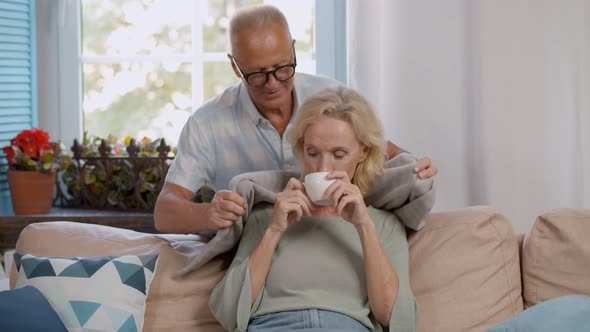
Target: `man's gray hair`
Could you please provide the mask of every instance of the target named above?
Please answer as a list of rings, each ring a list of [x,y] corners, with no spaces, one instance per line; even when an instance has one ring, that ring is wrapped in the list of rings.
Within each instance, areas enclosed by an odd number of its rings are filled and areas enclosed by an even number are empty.
[[[249,30],[263,28],[267,28],[275,24],[281,26],[288,34],[290,40],[291,37],[288,23],[283,13],[276,7],[269,5],[253,5],[255,6],[250,6],[239,9],[231,19],[229,25],[229,37],[231,52],[233,52],[233,46],[239,32]]]

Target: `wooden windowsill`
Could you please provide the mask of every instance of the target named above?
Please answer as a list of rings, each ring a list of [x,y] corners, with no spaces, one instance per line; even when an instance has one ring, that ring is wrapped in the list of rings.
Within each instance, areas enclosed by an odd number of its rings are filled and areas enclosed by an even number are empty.
[[[147,212],[134,212],[99,210],[58,208],[53,208],[48,214],[32,215],[0,215],[0,249],[14,248],[21,231],[29,224],[38,222],[61,221],[70,221],[102,225],[133,230],[145,233],[158,233],[154,226],[153,213]]]

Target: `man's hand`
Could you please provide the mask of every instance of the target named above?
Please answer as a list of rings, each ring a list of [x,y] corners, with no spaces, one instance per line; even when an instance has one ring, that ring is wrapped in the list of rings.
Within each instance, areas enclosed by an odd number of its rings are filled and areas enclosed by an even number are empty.
[[[423,157],[419,159],[418,163],[414,169],[414,172],[417,173],[420,179],[426,179],[435,176],[438,172],[438,168],[432,164],[432,160],[428,157]],[[386,151],[388,159],[390,159],[403,152],[409,153],[409,152],[401,148],[390,141],[386,141]]]
[[[422,179],[426,179],[430,178],[434,176],[438,173],[438,170],[436,166],[432,165],[432,160],[428,157],[423,157],[419,159],[418,164],[414,167],[414,172],[417,173],[419,178]]]
[[[223,191],[218,192],[210,203],[197,203],[193,201],[194,192],[177,184],[166,182],[165,183],[158,197],[154,211],[154,220],[156,229],[161,232],[187,234],[198,232],[217,230],[231,226],[241,216],[245,213],[247,206],[245,199],[235,192]]]
[[[235,222],[245,213],[247,206],[245,199],[237,193],[229,191],[220,191],[215,194],[215,196],[211,202],[207,214],[207,219],[210,224],[208,228],[217,230],[217,229],[230,227]]]

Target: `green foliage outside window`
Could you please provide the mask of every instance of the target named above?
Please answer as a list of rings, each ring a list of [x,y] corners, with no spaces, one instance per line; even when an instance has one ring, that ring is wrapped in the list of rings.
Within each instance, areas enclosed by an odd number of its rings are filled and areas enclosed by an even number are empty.
[[[82,54],[85,59],[107,57],[112,60],[122,57],[135,60],[123,61],[83,61],[83,93],[84,129],[93,135],[103,137],[113,134],[119,137],[164,137],[168,143],[176,144],[181,127],[193,110],[193,71],[196,65],[202,63],[202,96],[204,101],[217,95],[227,87],[238,82],[225,55],[229,51],[227,31],[230,16],[241,6],[262,3],[261,0],[82,0]],[[314,1],[287,1],[269,1],[277,6],[290,6],[298,10],[284,10],[287,16],[292,12],[297,17],[290,22],[298,52],[313,52],[313,20],[310,16]],[[213,58],[202,59],[166,60],[167,55],[193,54],[197,46],[204,52],[217,55]],[[201,38],[193,39],[191,25],[195,20],[194,14],[202,15]],[[146,60],[140,56],[159,56],[158,60]],[[202,40],[202,46],[193,45],[193,40]],[[309,13],[302,22],[300,12]]]

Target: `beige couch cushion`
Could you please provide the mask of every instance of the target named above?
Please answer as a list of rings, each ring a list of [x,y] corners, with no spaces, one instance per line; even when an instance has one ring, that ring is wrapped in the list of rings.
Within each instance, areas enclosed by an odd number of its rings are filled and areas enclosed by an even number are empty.
[[[557,209],[548,212],[538,217],[533,226],[525,238],[523,252],[523,294],[526,308],[552,298],[569,294],[583,294],[590,295],[590,209]]]
[[[154,235],[144,234],[132,231],[96,225],[66,222],[49,222],[28,225],[22,232],[17,243],[17,251],[39,256],[86,256],[119,255],[149,253],[159,253],[157,272],[154,276],[147,296],[144,326],[144,331],[224,331],[211,314],[208,307],[208,301],[211,291],[222,277],[231,260],[231,256],[218,257],[184,279],[175,278],[175,274],[185,263],[186,255],[199,250],[199,243],[195,241],[198,236],[166,236],[167,239],[176,239],[176,249],[172,248],[169,241],[158,238]],[[14,287],[16,270],[13,265],[11,276],[11,287]]]
[[[518,241],[508,220],[495,209],[488,207],[471,207],[453,211],[431,213],[426,216],[424,229],[409,234],[410,254],[410,271],[411,283],[419,308],[419,331],[482,331],[494,324],[512,317],[523,310],[520,274]]]

